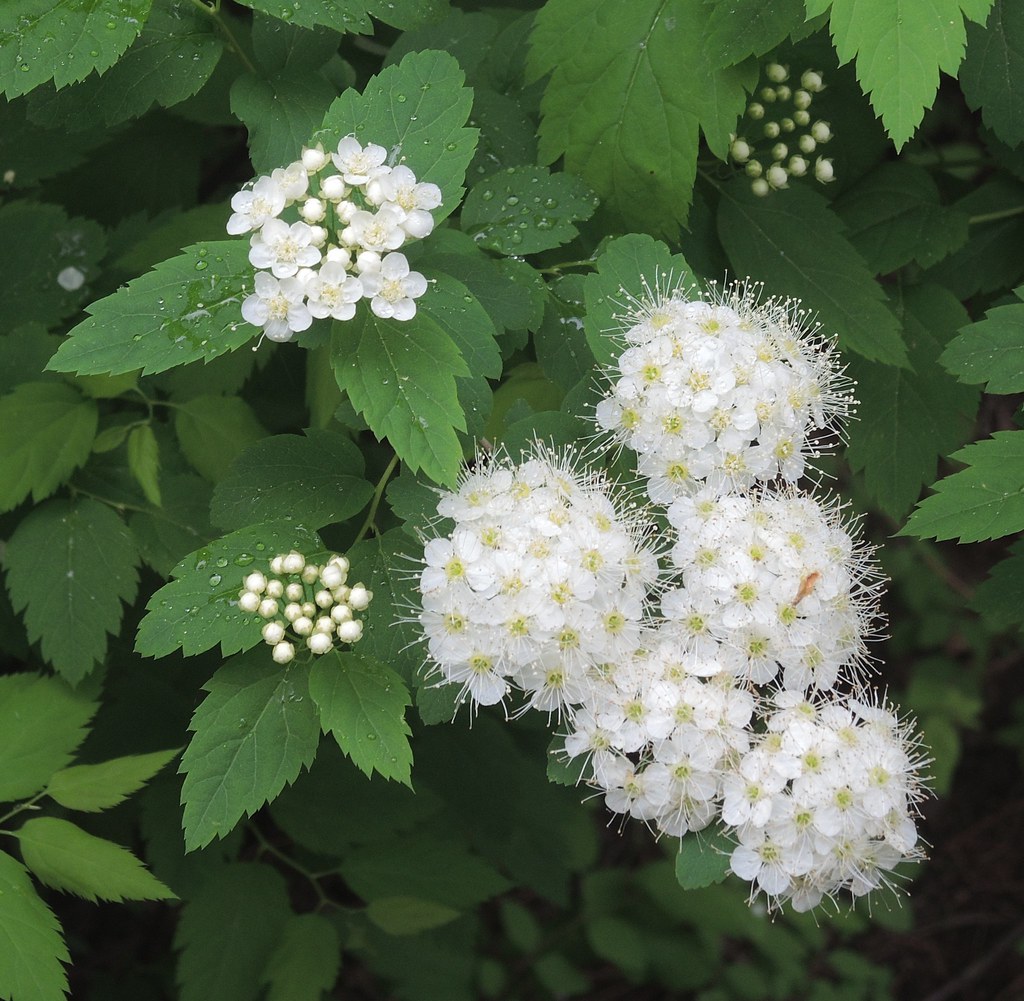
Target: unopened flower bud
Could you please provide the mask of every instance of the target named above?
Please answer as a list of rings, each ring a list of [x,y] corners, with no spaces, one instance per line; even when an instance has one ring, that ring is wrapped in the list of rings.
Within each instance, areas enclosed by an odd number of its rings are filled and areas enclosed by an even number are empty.
[[[793,96],[793,101],[794,107],[798,110],[805,110],[809,108],[813,100],[811,93],[803,89],[798,89]]]
[[[808,112],[803,110],[799,110],[794,112],[793,119],[796,126],[805,127],[810,123],[810,116]]]
[[[352,619],[352,610],[347,604],[337,604],[332,609],[330,614],[332,620],[339,625]]]
[[[353,610],[360,611],[365,610],[372,599],[372,593],[362,583],[358,583],[352,587],[348,600],[348,604]]]
[[[297,574],[301,573],[305,566],[306,561],[303,555],[295,551],[292,551],[284,557],[282,565],[283,571],[290,574]]]
[[[730,143],[730,153],[733,159],[738,163],[746,163],[749,159],[751,150],[749,145],[744,139],[737,137]]]
[[[751,189],[754,194],[759,197],[763,197],[769,195],[770,187],[767,181],[763,178],[758,178],[751,182]]]
[[[298,211],[303,220],[308,223],[318,223],[324,219],[326,215],[326,210],[322,201],[315,198],[308,198],[302,205]]]
[[[797,177],[801,177],[805,175],[807,170],[807,162],[802,156],[794,156],[790,158],[787,169],[791,176]]]
[[[763,87],[759,93],[759,97],[766,103],[774,103],[776,100],[776,92],[774,88],[770,87]]]
[[[334,589],[332,593],[335,601],[339,603],[347,603],[351,589],[347,585],[343,585],[335,589]]]
[[[285,572],[284,567],[284,563],[285,557],[281,555],[277,555],[271,560],[270,567],[272,572],[279,575]]]
[[[777,122],[769,121],[763,127],[763,131],[766,138],[773,139],[778,138],[781,130],[780,126]]]
[[[316,655],[323,655],[330,651],[333,647],[333,636],[320,632],[310,635],[306,642],[307,647]]]
[[[285,633],[284,626],[279,622],[267,622],[262,629],[262,635],[265,642],[272,646],[278,644],[284,639]]]
[[[768,80],[777,84],[782,83],[787,80],[789,76],[789,72],[786,66],[776,63],[769,63],[765,68],[765,75]]]
[[[333,633],[336,624],[328,614],[317,618],[314,625],[314,632],[321,633]]]
[[[304,168],[310,173],[314,173],[322,169],[328,160],[328,156],[324,151],[321,144],[318,143],[315,147],[303,147],[301,155],[301,161]]]
[[[788,117],[785,117],[780,120],[780,127],[783,133],[790,133],[794,131],[796,126],[794,120]]]
[[[252,613],[256,612],[260,604],[260,598],[256,593],[249,591],[242,591],[238,600],[238,606],[241,611],[248,613]]]
[[[306,601],[301,604],[302,615],[312,618],[317,612],[317,607],[314,602]]]
[[[246,589],[257,594],[261,594],[265,591],[267,584],[267,578],[260,572],[255,572],[248,575],[243,582]]]
[[[790,87],[785,85],[777,87],[776,92],[778,100],[782,102],[790,100],[792,95],[792,91]]]
[[[835,179],[833,167],[831,159],[821,158],[819,157],[815,163],[814,169],[815,179],[821,183],[826,184],[831,182]]]
[[[292,628],[299,636],[306,636],[313,632],[313,621],[307,616],[301,615],[292,621]]]
[[[764,117],[765,111],[764,106],[757,102],[753,102],[748,105],[746,112],[747,117],[753,120],[759,120]]]
[[[815,151],[817,144],[813,137],[805,134],[799,137],[798,142],[798,146],[801,152],[805,154],[809,154]]]
[[[810,135],[814,138],[817,143],[826,143],[833,137],[830,128],[829,123],[820,120],[813,123],[810,128]]]
[[[352,620],[339,625],[337,631],[338,638],[343,642],[350,643],[355,643],[361,638],[363,629],[362,623],[357,620]]]
[[[323,570],[320,575],[320,580],[324,587],[333,590],[345,584],[347,577],[347,569],[331,561]]]
[[[789,154],[788,146],[784,143],[780,142],[774,145],[771,150],[771,156],[773,160],[780,161],[784,160]]]
[[[301,584],[292,582],[285,589],[285,596],[290,602],[300,601],[304,595],[304,590]]]
[[[746,164],[744,169],[746,174],[753,178],[759,178],[763,172],[762,164],[756,160],[751,160]]]
[[[335,174],[324,178],[321,182],[320,193],[326,199],[332,201],[339,201],[346,196],[348,189],[343,178],[339,175]]]
[[[803,89],[812,93],[817,93],[824,89],[822,77],[817,71],[807,70],[802,74],[800,83]]]
[[[294,622],[297,618],[301,617],[302,613],[301,605],[293,602],[286,605],[283,614],[286,619],[290,622]]]
[[[315,247],[320,248],[327,242],[329,235],[328,231],[325,227],[317,225],[310,225],[310,244]]]
[[[778,189],[786,187],[788,182],[788,175],[784,167],[780,164],[776,163],[769,167],[766,173],[765,177],[770,187]]]
[[[273,648],[272,655],[273,659],[276,663],[284,665],[292,661],[295,656],[295,650],[292,644],[285,641],[283,641],[276,644]]]
[[[315,604],[322,609],[328,609],[334,602],[333,596],[329,590],[322,590],[317,592],[314,598]]]
[[[269,619],[277,615],[278,611],[278,602],[271,598],[265,598],[259,603],[258,611],[261,617]]]
[[[271,598],[281,598],[284,594],[284,585],[280,580],[274,579],[268,580],[265,594]]]
[[[315,584],[319,578],[320,572],[320,568],[313,564],[306,564],[301,573],[301,578],[304,583],[309,584]]]

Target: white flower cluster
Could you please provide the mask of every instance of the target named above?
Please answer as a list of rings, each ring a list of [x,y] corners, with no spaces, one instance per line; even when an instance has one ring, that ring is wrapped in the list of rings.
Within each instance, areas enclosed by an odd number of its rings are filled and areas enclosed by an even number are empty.
[[[864,685],[868,641],[879,617],[881,579],[869,546],[857,540],[836,501],[822,501],[793,487],[816,448],[812,432],[837,433],[850,401],[830,343],[801,331],[791,304],[760,303],[744,287],[709,301],[688,301],[677,291],[640,306],[630,321],[608,395],[597,407],[597,423],[637,452],[637,470],[671,530],[671,545],[655,549],[648,511],[615,496],[612,484],[573,455],[561,456],[539,445],[518,464],[503,456],[482,458],[438,504],[438,515],[455,523],[450,535],[425,542],[419,618],[434,671],[476,705],[503,702],[513,689],[523,695],[524,708],[545,711],[564,724],[563,756],[581,766],[581,779],[601,791],[610,811],[642,820],[657,832],[679,837],[717,822],[731,835],[730,869],[776,906],[807,910],[845,890],[856,897],[891,882],[895,864],[920,855],[915,820],[924,791],[919,773],[924,763],[910,729]]]
[[[689,300],[684,290],[655,295],[633,315],[622,335],[626,346],[609,373],[609,385],[596,410],[597,424],[639,455],[638,470],[647,479],[650,499],[662,505],[706,486],[720,491],[743,490],[779,477],[792,484],[804,474],[807,459],[819,455],[813,436],[836,436],[850,407],[850,396],[831,342],[805,326],[804,316],[794,301],[759,300],[758,287],[738,282],[719,292],[713,287],[706,299]]]
[[[256,613],[268,620],[262,629],[263,640],[271,647],[274,661],[283,665],[291,662],[296,657],[296,644],[304,644],[314,655],[324,655],[334,648],[335,641],[352,645],[362,637],[363,624],[354,614],[367,608],[373,596],[363,583],[347,584],[350,563],[344,555],[334,555],[323,565],[308,563],[301,553],[292,551],[274,557],[270,563],[270,576],[256,570],[245,577],[238,599],[238,606],[243,612]]]
[[[821,120],[812,121],[810,111],[814,95],[824,89],[822,73],[809,69],[801,75],[799,87],[795,90],[788,83],[790,77],[788,67],[772,62],[765,67],[766,84],[748,104],[745,116],[760,134],[760,138],[732,134],[729,155],[735,163],[743,165],[754,193],[759,196],[767,196],[771,191],[787,187],[790,178],[800,178],[810,174],[820,183],[827,184],[835,179],[832,159],[817,155],[812,166],[809,158],[833,137],[829,124]],[[761,137],[771,146],[763,148],[757,146]]]
[[[234,235],[251,233],[249,259],[256,269],[254,293],[241,304],[244,320],[262,328],[269,340],[286,341],[311,326],[314,319],[351,320],[361,299],[369,299],[372,312],[379,317],[406,321],[416,313],[415,301],[428,289],[424,275],[411,271],[406,256],[398,251],[408,241],[427,237],[435,225],[431,211],[441,204],[441,190],[433,183],[420,183],[407,165],[388,166],[385,148],[347,136],[341,140],[329,157],[320,146],[303,149],[301,159],[263,176],[232,197],[227,232]],[[289,222],[279,217],[292,206],[297,206],[297,219]],[[318,184],[311,194],[312,183],[320,173]]]

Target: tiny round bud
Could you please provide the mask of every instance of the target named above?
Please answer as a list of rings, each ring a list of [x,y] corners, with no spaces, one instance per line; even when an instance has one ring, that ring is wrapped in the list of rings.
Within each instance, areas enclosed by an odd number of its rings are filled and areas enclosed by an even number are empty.
[[[737,163],[744,163],[748,161],[750,156],[750,146],[743,138],[735,138],[730,145],[730,154]]]
[[[318,143],[315,147],[303,147],[301,155],[301,161],[304,168],[310,173],[315,173],[321,169],[328,162],[328,156],[324,151],[321,144]]]
[[[332,592],[335,602],[340,603],[347,603],[351,590],[348,586],[343,585],[333,590]]]
[[[340,223],[347,225],[351,222],[353,216],[359,210],[359,206],[353,202],[348,200],[342,200],[336,204],[336,215]]]
[[[801,110],[805,110],[810,107],[813,100],[811,93],[806,90],[800,89],[793,94],[793,103],[796,109]]]
[[[262,635],[265,642],[272,646],[278,644],[284,639],[285,633],[285,629],[281,622],[267,622],[262,629]]]
[[[762,164],[756,160],[751,160],[746,164],[744,169],[746,174],[751,177],[754,178],[760,177],[763,171]]]
[[[794,124],[805,128],[810,122],[810,116],[808,112],[803,110],[795,111],[793,117]]]
[[[789,154],[789,149],[785,143],[779,142],[774,145],[771,150],[771,156],[773,160],[780,161],[784,160]]]
[[[310,636],[306,642],[307,647],[316,655],[323,655],[330,651],[333,647],[333,636],[319,632]]]
[[[271,560],[270,567],[272,572],[277,575],[281,574],[285,572],[284,567],[285,556],[281,555],[277,555]]]
[[[765,70],[765,74],[768,80],[777,84],[782,83],[787,80],[789,76],[789,72],[787,67],[774,62],[766,65]]]
[[[783,133],[790,133],[794,131],[796,126],[794,120],[788,117],[785,117],[780,120],[780,127]]]
[[[320,568],[313,564],[306,564],[301,573],[301,578],[304,583],[309,584],[315,584],[319,578]]]
[[[751,189],[754,194],[759,197],[768,196],[770,189],[768,182],[762,178],[758,178],[751,182]]]
[[[310,601],[306,601],[301,604],[302,614],[311,618],[317,614],[317,607],[315,603]]]
[[[300,574],[304,568],[306,563],[304,556],[296,551],[292,551],[284,557],[283,564],[283,571],[290,574]]]
[[[775,89],[771,87],[763,87],[759,93],[759,97],[766,103],[774,103],[777,97]]]
[[[803,89],[812,93],[817,93],[824,89],[822,77],[817,71],[807,70],[802,74],[800,83]]]
[[[314,625],[314,632],[325,633],[332,633],[336,624],[329,615],[318,617]]]
[[[325,177],[321,182],[320,189],[320,194],[326,199],[332,201],[339,201],[346,197],[348,190],[343,178],[336,174]]]
[[[819,157],[815,163],[814,169],[815,179],[821,183],[826,184],[831,182],[835,179],[832,160]]]
[[[281,598],[284,594],[284,585],[280,580],[272,579],[267,582],[266,594],[268,597],[275,598]]]
[[[355,643],[361,638],[363,629],[362,623],[358,619],[343,623],[338,626],[337,633],[338,638],[343,642],[350,643]]]
[[[764,106],[757,102],[753,102],[748,105],[746,112],[747,117],[753,120],[759,120],[764,117],[765,111]]]
[[[345,622],[349,621],[353,618],[351,608],[345,604],[337,604],[332,609],[330,614],[332,621],[340,625]]]
[[[276,663],[284,665],[292,661],[295,656],[295,650],[292,644],[285,641],[283,641],[276,644],[273,648],[272,655],[273,659]]]
[[[792,95],[792,91],[790,87],[785,85],[777,87],[776,91],[777,99],[781,102],[790,100]]]
[[[784,167],[780,164],[776,163],[769,167],[766,173],[766,180],[770,187],[778,189],[786,187],[788,182],[788,175]]]
[[[260,604],[260,599],[258,595],[250,591],[244,591],[240,593],[238,601],[238,606],[243,612],[250,613],[256,612]]]
[[[328,609],[334,602],[333,595],[327,590],[321,590],[316,593],[314,599],[316,605],[322,609]]]
[[[348,268],[352,262],[351,252],[346,248],[333,246],[327,250],[326,261],[330,262],[341,263],[343,267]]]
[[[779,123],[772,121],[768,121],[763,127],[763,131],[766,138],[773,139],[778,138],[781,130]]]
[[[302,205],[298,211],[303,220],[309,223],[318,223],[324,219],[326,215],[326,210],[323,202],[319,199],[313,198],[308,198]]]
[[[258,611],[261,617],[269,619],[277,615],[278,611],[278,602],[271,598],[265,598],[259,603]]]
[[[322,226],[316,225],[310,225],[310,242],[312,246],[319,248],[323,246],[327,242],[329,235],[328,230]],[[308,271],[309,269],[302,269]]]
[[[353,586],[350,592],[348,603],[353,610],[360,611],[365,610],[372,599],[372,593],[360,582]]]
[[[255,593],[260,594],[264,592],[267,586],[267,578],[260,572],[255,572],[248,575],[243,582],[246,589]]]
[[[286,605],[283,613],[285,618],[290,622],[294,623],[296,619],[302,616],[302,612],[301,605],[293,602]]]
[[[791,176],[800,177],[805,176],[807,169],[807,162],[802,156],[794,156],[790,158],[787,169]]]
[[[814,138],[817,143],[826,143],[833,137],[830,128],[829,123],[820,120],[813,123],[810,128],[810,135]]]
[[[320,575],[320,580],[325,588],[333,590],[345,584],[347,577],[347,570],[332,562],[325,566]]]
[[[799,137],[797,145],[802,153],[809,154],[815,151],[817,144],[813,137],[806,134]]]
[[[301,615],[292,621],[292,628],[299,636],[306,636],[313,632],[313,621],[307,616]]]
[[[285,589],[285,596],[290,602],[300,601],[304,596],[304,590],[301,584],[295,583],[290,583]]]

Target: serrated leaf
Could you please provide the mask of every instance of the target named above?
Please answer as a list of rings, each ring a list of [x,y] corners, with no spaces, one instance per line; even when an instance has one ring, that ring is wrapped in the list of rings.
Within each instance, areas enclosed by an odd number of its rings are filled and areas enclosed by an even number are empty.
[[[90,317],[75,327],[48,366],[49,370],[87,374],[121,373],[141,369],[143,374],[152,374],[202,359],[209,360],[234,350],[253,339],[260,329],[241,320],[240,304],[251,289],[253,276],[245,240],[227,240],[194,244],[177,257],[157,265],[153,271],[130,282],[127,286],[88,307]]]
[[[261,440],[266,433],[249,404],[240,398],[211,395],[197,397],[178,405],[174,412],[175,428],[182,451],[194,468],[207,479],[215,483],[223,476],[229,464],[248,446]]]
[[[117,805],[148,782],[159,770],[179,753],[178,748],[146,754],[126,756],[91,765],[75,765],[54,773],[47,784],[46,794],[61,805],[69,809],[91,812],[98,812]]]
[[[848,456],[853,469],[863,470],[867,487],[885,511],[901,519],[919,496],[923,485],[934,479],[938,458],[960,445],[969,434],[978,399],[977,391],[955,383],[937,363],[942,347],[968,315],[955,297],[938,285],[922,285],[905,288],[893,302],[902,319],[911,368],[898,368],[851,357],[847,373],[857,383],[858,419],[850,425]]]
[[[243,815],[249,816],[272,799],[314,761],[321,730],[309,692],[309,665],[294,662],[283,668],[272,660],[267,647],[234,658],[221,667],[203,687],[209,693],[195,713],[189,727],[194,733],[178,770],[186,775],[182,789],[183,821],[186,850],[193,851],[230,832]]]
[[[277,947],[291,914],[285,881],[281,875],[267,864],[235,863],[217,869],[204,881],[184,906],[175,937],[175,945],[181,951],[177,973],[181,1001],[209,1001],[213,998],[236,1001],[250,1001],[258,996],[261,985],[261,975],[268,957]]]
[[[712,831],[692,832],[682,839],[675,860],[675,871],[677,880],[682,888],[689,890],[703,888],[723,881],[729,873],[730,860],[729,855],[733,844],[722,829]]]
[[[321,123],[325,112],[336,95],[336,88],[324,77],[306,65],[262,77],[247,74],[239,76],[232,85],[230,98],[232,111],[248,128],[250,158],[256,173],[268,174],[275,168],[298,159],[301,149]]]
[[[332,341],[333,364],[338,383],[378,437],[387,439],[400,457],[415,471],[421,469],[432,479],[449,487],[455,483],[463,452],[454,430],[466,430],[465,416],[458,401],[455,377],[469,375],[469,370],[453,340],[421,307],[410,321],[381,320],[365,309],[348,323],[335,325]]]
[[[957,539],[963,543],[976,542],[1000,537],[1024,530],[1024,431],[1001,431],[986,440],[973,443],[950,455],[951,460],[966,464],[966,468],[935,483],[935,494],[924,499],[899,534],[940,540]]]
[[[405,707],[411,704],[411,698],[401,678],[388,667],[361,653],[334,651],[316,659],[312,667],[309,679],[309,691],[320,712],[320,721],[324,731],[332,734],[345,754],[368,776],[375,771],[387,778],[410,784],[412,753],[408,739],[411,731],[405,721]]]
[[[73,388],[58,382],[30,382],[21,385],[0,400],[0,510],[6,511],[18,506],[30,493],[36,503],[52,494],[90,455],[98,421],[98,411],[95,401],[85,399]]]
[[[175,894],[151,874],[129,850],[111,842],[94,836],[66,820],[48,817],[29,819],[15,832],[25,864],[41,882],[52,888],[72,893],[90,900],[152,900],[175,899]]]
[[[501,351],[495,339],[498,331],[488,313],[461,281],[444,274],[434,273],[434,282],[427,295],[419,301],[419,311],[446,333],[458,349],[471,376],[477,377],[498,378],[502,371]]]
[[[285,22],[277,18],[257,13],[253,19],[252,43],[255,56],[261,67],[269,72],[305,67],[309,72],[322,67],[338,50],[340,40],[336,32],[320,26],[310,29]]]
[[[210,485],[197,476],[181,474],[163,477],[161,482],[162,508],[133,513],[129,518],[129,524],[143,560],[163,577],[169,577],[176,564],[187,554],[207,543],[217,535],[209,521]]]
[[[111,508],[94,500],[84,499],[80,501],[52,500],[34,510],[19,524],[7,544],[8,588],[15,611],[23,611],[30,642],[41,640],[42,655],[73,685],[82,679],[106,653],[107,635],[118,632],[123,614],[122,602],[131,602],[136,595],[138,555],[133,538],[121,518]]]
[[[630,230],[676,238],[691,201],[701,126],[713,150],[722,149],[746,103],[744,85],[753,86],[749,71],[715,67],[703,46],[703,28],[708,14],[701,0],[641,0],[625,5],[616,0],[549,0],[537,14],[526,68],[529,81],[551,74],[541,106],[540,159],[547,164],[564,155],[565,168],[593,189],[615,222]]]
[[[362,478],[363,460],[358,448],[346,437],[335,432],[311,430],[305,436],[283,435],[266,438],[245,449],[233,462],[216,487],[211,504],[213,521],[225,528],[234,528],[287,515],[315,528],[346,520],[362,510],[373,495],[373,486]]]
[[[555,248],[574,239],[579,233],[573,222],[590,218],[598,201],[582,182],[571,174],[550,172],[546,167],[523,166],[509,168],[480,180],[469,193],[462,207],[461,222],[464,231],[483,247],[503,254],[521,256]]]
[[[414,171],[419,181],[437,184],[442,192],[442,205],[432,213],[438,223],[455,210],[462,198],[465,173],[475,149],[478,131],[464,127],[472,106],[472,92],[463,86],[464,74],[455,59],[446,53],[428,50],[409,54],[396,66],[387,67],[369,81],[361,95],[353,90],[345,91],[329,108],[323,120],[323,132],[316,135],[328,150],[344,136],[354,134],[362,143],[373,142],[395,152],[402,162]]]
[[[1009,555],[995,566],[987,579],[978,586],[970,603],[970,607],[981,615],[989,625],[1000,630],[1015,627],[1019,628],[1024,622],[1024,545],[1017,543],[1011,547]]]
[[[571,389],[593,373],[596,360],[588,342],[583,319],[585,278],[581,275],[567,275],[550,284],[551,295],[548,300],[544,321],[535,332],[534,341],[538,361],[548,379],[567,390]]]
[[[950,341],[940,359],[941,363],[962,382],[971,384],[986,383],[985,391],[994,394],[1018,393],[1024,390],[1024,301],[988,309],[985,319],[962,327],[958,335]],[[1024,300],[1024,286],[1014,291],[1017,300]]]
[[[313,5],[298,0],[243,0],[245,5],[291,23],[310,28],[321,25],[343,32],[368,34],[374,31],[370,16],[401,29],[410,29],[441,17],[447,6],[446,0],[323,0]]]
[[[1012,148],[1024,140],[1024,101],[1018,81],[1024,77],[1024,10],[1019,3],[996,0],[984,27],[972,23],[967,26],[967,52],[959,73],[959,80],[968,105],[974,110],[981,109],[983,122],[1003,141]]]
[[[51,78],[58,89],[81,80],[94,71],[102,73],[113,65],[138,36],[149,13],[152,0],[34,0],[28,3],[10,4],[0,10],[0,89],[10,98],[24,94]]]
[[[0,803],[28,797],[42,789],[53,774],[66,765],[86,735],[88,722],[96,711],[96,704],[58,679],[34,674],[23,673],[0,676],[0,780]]]
[[[187,657],[219,645],[225,657],[261,643],[262,618],[239,611],[237,601],[245,575],[255,570],[266,571],[274,555],[296,549],[309,555],[322,549],[322,543],[312,531],[300,525],[282,521],[251,526],[229,534],[186,556],[172,571],[173,580],[157,591],[150,599],[136,639],[136,651],[145,656],[162,657],[180,648]]]
[[[824,326],[826,333],[836,333],[841,347],[885,364],[907,365],[906,347],[900,339],[898,321],[885,304],[884,292],[844,234],[843,222],[829,209],[823,197],[802,187],[776,192],[769,198],[758,198],[744,182],[725,186],[718,210],[718,232],[736,275],[750,276],[765,283],[768,293],[799,298]]]
[[[159,481],[159,445],[151,426],[145,423],[132,429],[127,440],[127,457],[130,471],[142,489],[148,501],[158,507],[162,504]]]
[[[727,66],[738,62],[750,55],[761,55],[770,51],[788,37],[791,32],[803,26],[805,15],[803,0],[775,0],[771,3],[765,3],[760,0],[716,0],[707,18],[703,43],[709,59],[716,66]]]
[[[624,319],[638,304],[650,302],[653,295],[693,285],[694,279],[689,266],[681,255],[672,255],[664,244],[645,235],[631,234],[608,242],[597,262],[597,270],[586,276],[584,284],[585,315],[584,324],[587,341],[597,361],[603,364],[611,363],[621,348],[615,337],[624,329]]]
[[[379,897],[370,902],[366,910],[369,920],[388,934],[393,936],[413,935],[448,924],[460,916],[460,911],[442,904],[409,896]]]
[[[263,981],[268,985],[266,1001],[321,1001],[324,992],[330,989],[336,981],[341,959],[341,946],[337,931],[329,921],[317,914],[310,913],[291,917],[285,925],[280,940],[269,959],[263,974]]]
[[[886,274],[912,261],[926,267],[933,265],[964,244],[968,237],[968,217],[954,207],[940,205],[938,188],[930,174],[922,168],[899,162],[883,164],[842,194],[833,204],[833,209],[848,227],[848,239],[876,274]]]
[[[62,964],[70,964],[70,959],[58,920],[38,895],[24,867],[5,852],[0,852],[0,995],[12,1001],[60,1001],[68,990],[67,978]]]
[[[106,248],[103,230],[92,220],[70,217],[58,206],[18,200],[0,207],[0,270],[4,275],[4,322],[11,327],[34,320],[50,328],[76,310],[89,294],[89,284],[99,273],[98,264]]]

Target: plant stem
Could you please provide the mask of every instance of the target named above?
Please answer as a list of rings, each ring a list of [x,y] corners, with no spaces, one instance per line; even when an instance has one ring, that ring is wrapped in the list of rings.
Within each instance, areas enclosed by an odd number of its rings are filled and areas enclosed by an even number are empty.
[[[226,19],[222,16],[220,8],[220,0],[215,0],[211,3],[204,2],[204,0],[191,0],[193,6],[214,20],[218,29],[224,37],[229,47],[238,57],[248,71],[254,75],[258,75],[258,70],[241,46],[228,24]]]
[[[982,213],[968,218],[968,225],[974,225],[991,222],[1013,217],[1024,213],[1024,204],[1014,207],[987,213]]]
[[[23,811],[37,809],[36,804],[45,794],[45,789],[24,802],[16,805],[0,818],[0,824],[6,823],[10,819]],[[3,831],[3,833],[13,834],[13,832]]]
[[[368,514],[355,539],[353,545],[362,541],[372,527],[376,535],[377,530],[374,521],[386,485],[399,462],[397,454],[392,457],[376,486]]]
[[[560,275],[563,269],[578,267],[587,267],[593,269],[597,266],[594,261],[590,259],[579,260],[563,262],[546,268],[537,269],[543,274],[547,274]]]

